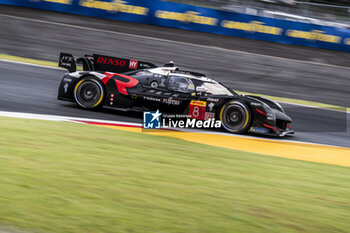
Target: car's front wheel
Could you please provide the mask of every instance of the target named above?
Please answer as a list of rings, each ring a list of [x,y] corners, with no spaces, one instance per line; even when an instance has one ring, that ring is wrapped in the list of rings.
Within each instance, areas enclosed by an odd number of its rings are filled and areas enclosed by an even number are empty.
[[[222,123],[223,128],[232,133],[245,133],[248,129],[250,127],[251,119],[251,112],[247,106],[243,103],[237,101],[233,101],[228,103],[223,106],[220,112],[220,119]]]
[[[74,97],[76,102],[80,107],[88,109],[92,109],[97,108],[101,106],[104,98],[104,91],[103,87],[99,81],[93,78],[87,77],[82,79],[75,85],[74,92]]]

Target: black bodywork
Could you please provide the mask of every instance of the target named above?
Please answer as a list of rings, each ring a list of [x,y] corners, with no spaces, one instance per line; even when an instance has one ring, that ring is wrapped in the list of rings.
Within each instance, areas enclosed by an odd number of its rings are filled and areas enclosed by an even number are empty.
[[[188,115],[192,118],[203,120],[213,118],[222,120],[224,109],[231,104],[241,105],[248,115],[247,126],[242,130],[234,130],[224,127],[227,130],[234,133],[240,133],[249,132],[268,135],[283,136],[295,133],[290,127],[291,119],[287,116],[282,108],[277,102],[258,96],[254,96],[240,95],[233,91],[227,88],[230,93],[220,94],[211,94],[201,88],[204,83],[224,86],[213,80],[206,78],[204,74],[188,71],[182,71],[177,68],[171,63],[158,67],[152,63],[122,58],[118,58],[95,54],[91,56],[87,55],[81,58],[75,59],[72,55],[61,53],[60,57],[59,66],[63,67],[69,70],[64,76],[60,84],[58,92],[58,99],[68,101],[77,102],[76,92],[77,86],[84,79],[92,79],[100,84],[103,89],[103,95],[100,102],[94,106],[85,108],[106,107],[126,110],[149,111],[154,111],[158,110],[164,113]],[[180,91],[171,87],[177,77],[189,77],[190,83],[186,91]],[[193,110],[195,106],[201,109],[200,114],[193,114]],[[83,71],[76,71],[77,64],[82,66]]]

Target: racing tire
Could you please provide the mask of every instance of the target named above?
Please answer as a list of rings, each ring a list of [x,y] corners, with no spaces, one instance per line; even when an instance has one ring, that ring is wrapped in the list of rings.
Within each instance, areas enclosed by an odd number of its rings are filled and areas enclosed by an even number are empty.
[[[226,130],[232,133],[245,133],[248,129],[250,126],[252,118],[250,109],[243,103],[237,101],[233,101],[228,103],[223,106],[220,112],[220,119],[222,123],[222,127]]]
[[[89,77],[86,77],[78,81],[74,88],[74,97],[75,101],[81,108],[90,109],[95,109],[101,107],[104,99],[105,93],[104,89],[101,83],[97,80],[93,78]]]

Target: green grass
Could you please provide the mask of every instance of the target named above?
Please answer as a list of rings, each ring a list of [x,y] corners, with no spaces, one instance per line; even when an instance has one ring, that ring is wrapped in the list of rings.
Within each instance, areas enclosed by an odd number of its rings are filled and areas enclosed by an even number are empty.
[[[258,155],[196,144],[170,138],[117,131],[107,128],[69,123],[4,118],[0,118],[0,229],[14,229],[29,232],[85,233],[112,232],[178,233],[245,232],[347,232],[350,228],[350,168]]]

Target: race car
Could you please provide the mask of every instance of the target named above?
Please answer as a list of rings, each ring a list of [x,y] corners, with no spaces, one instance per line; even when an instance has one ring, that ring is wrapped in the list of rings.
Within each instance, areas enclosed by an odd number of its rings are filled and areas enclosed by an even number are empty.
[[[201,73],[179,69],[172,61],[162,66],[157,66],[149,62],[96,54],[83,56],[76,59],[69,53],[60,53],[59,66],[68,69],[69,73],[65,74],[59,86],[58,99],[74,102],[80,107],[86,109],[94,109],[105,107],[127,110],[146,111],[160,111],[164,113],[181,114],[199,120],[218,119],[225,130],[232,133],[244,133],[248,132],[276,136],[283,136],[295,133],[291,128],[291,118],[287,116],[283,108],[276,102],[263,97],[239,94],[222,84]],[[82,67],[82,71],[77,71],[77,66]]]

